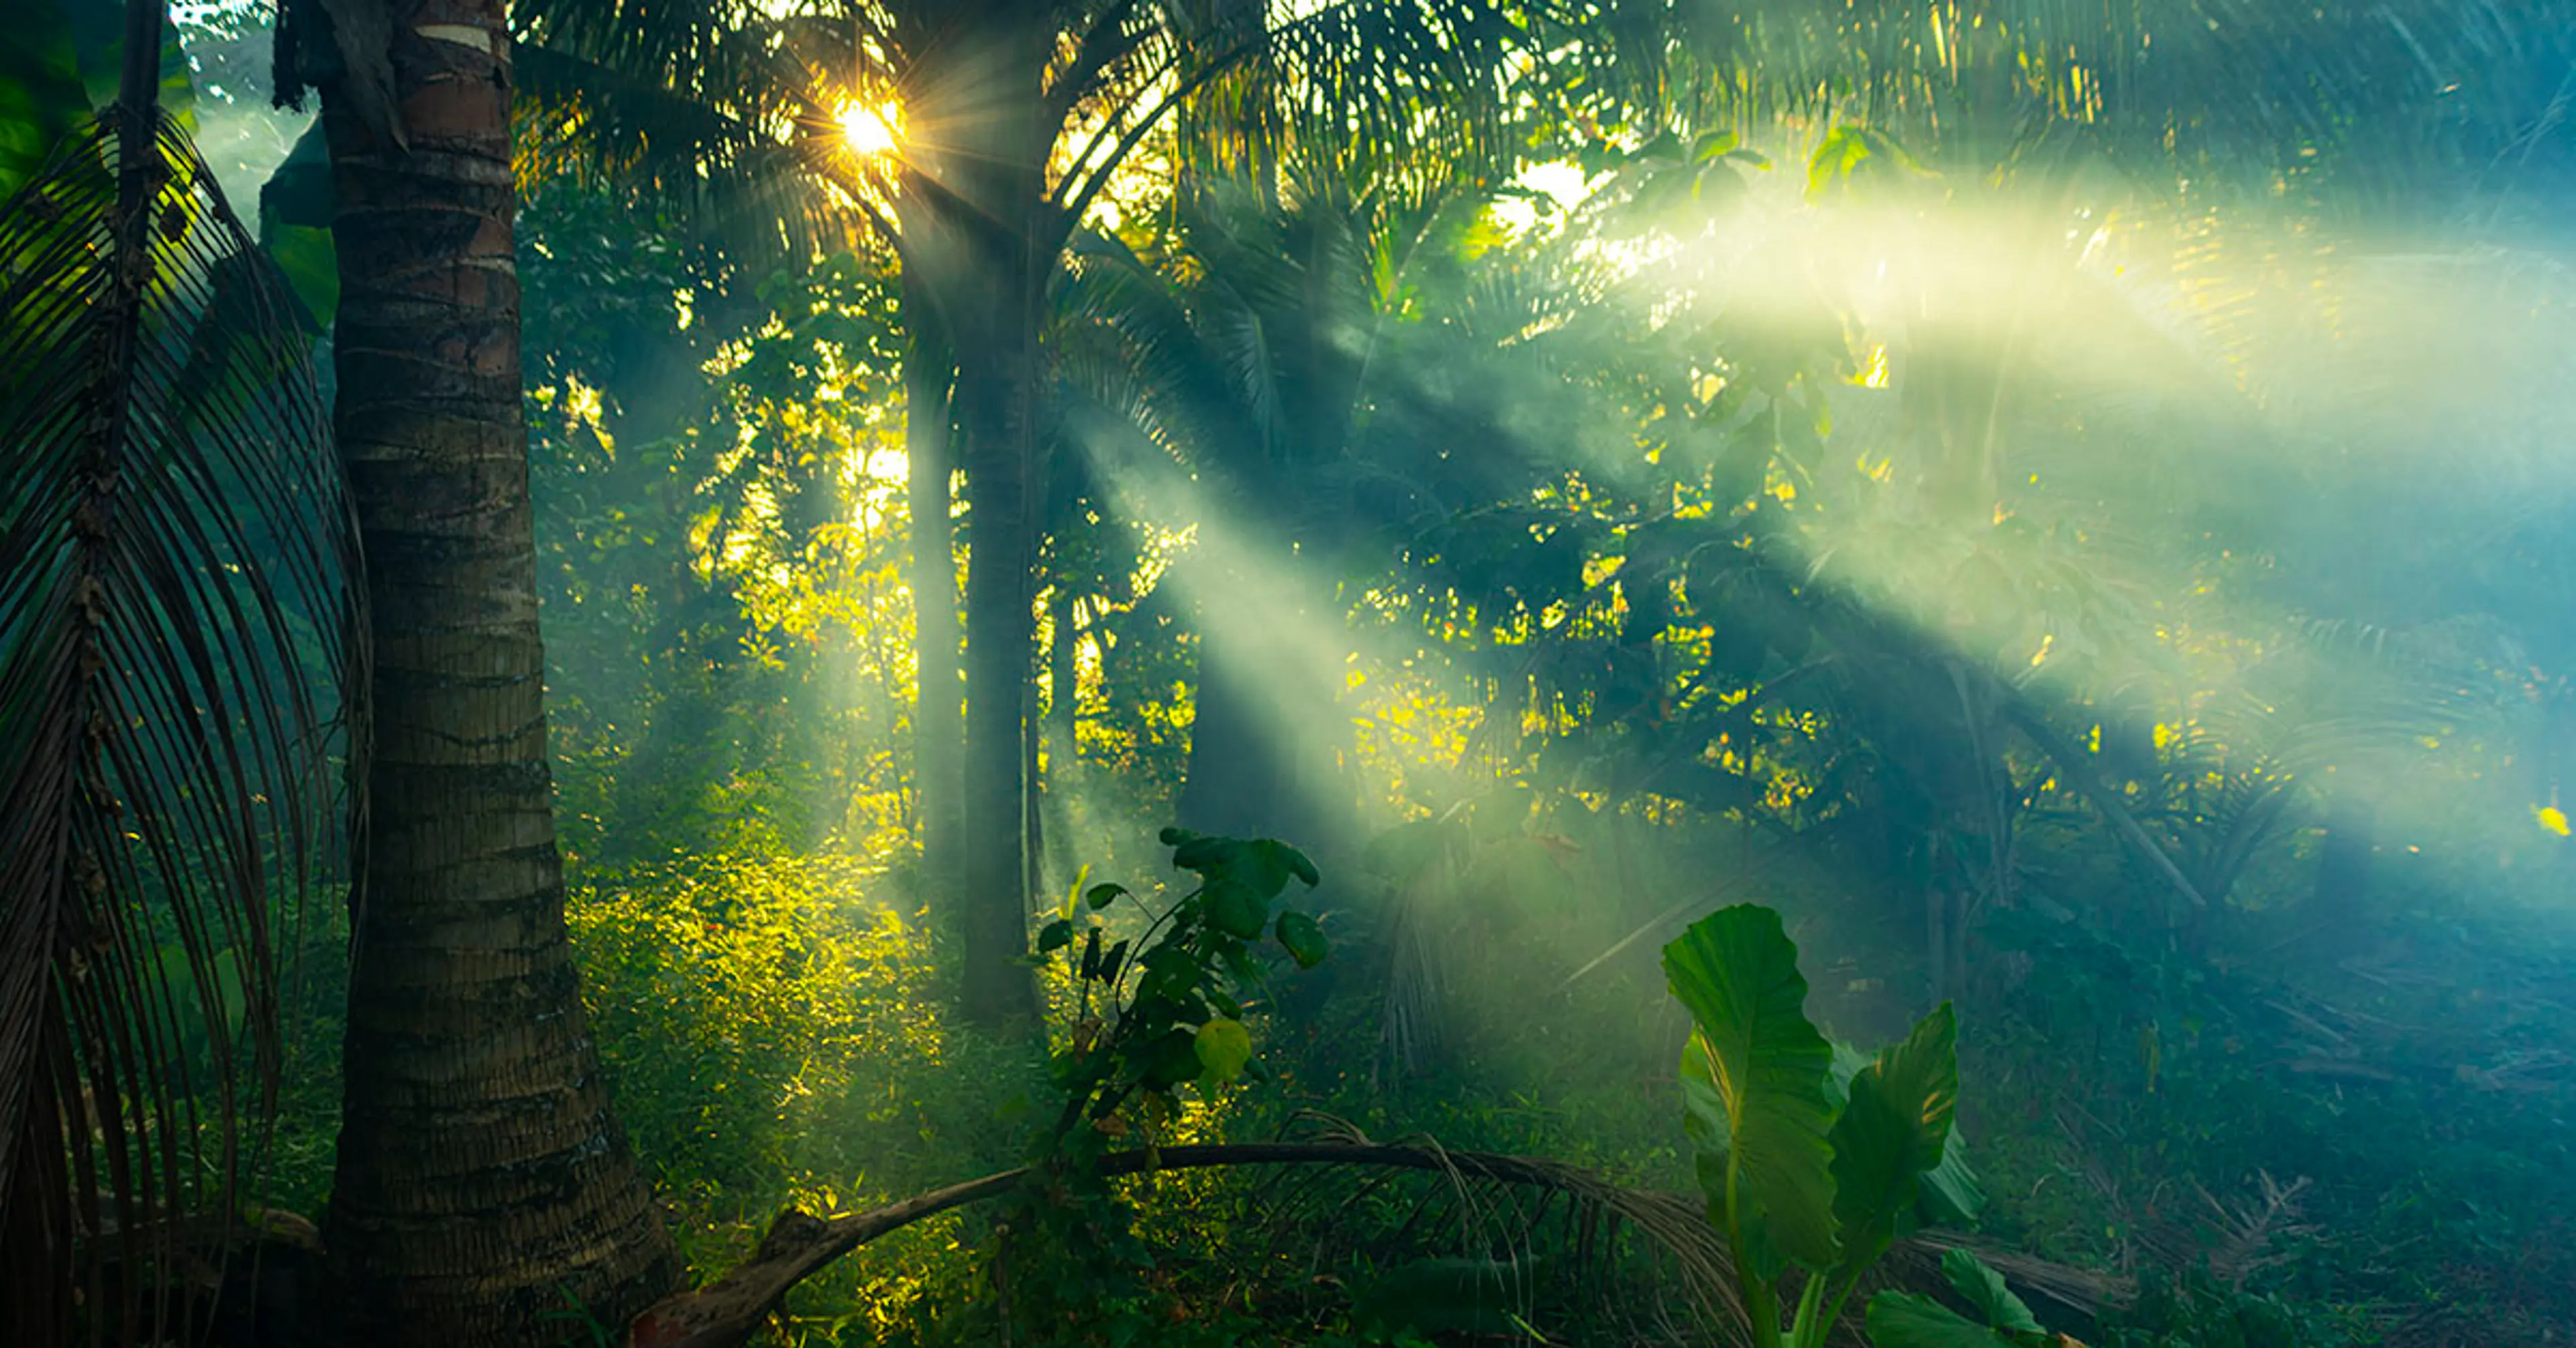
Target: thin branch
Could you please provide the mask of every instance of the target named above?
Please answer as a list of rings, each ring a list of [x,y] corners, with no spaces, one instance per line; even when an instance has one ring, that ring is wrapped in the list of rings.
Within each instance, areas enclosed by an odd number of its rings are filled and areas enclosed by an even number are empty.
[[[2062,776],[2113,825],[2115,831],[2148,862],[2168,884],[2197,909],[2207,909],[2209,902],[2117,796],[2101,782],[2085,754],[2059,734],[2018,691],[2004,685],[2006,717],[2058,768]]]
[[[742,1348],[790,1289],[839,1257],[879,1237],[944,1212],[1007,1194],[1029,1180],[1033,1169],[1024,1167],[937,1189],[885,1207],[825,1220],[792,1208],[775,1221],[750,1258],[707,1287],[666,1299],[640,1315],[628,1330],[627,1348]],[[1324,1165],[1408,1170],[1552,1189],[1601,1187],[1601,1182],[1574,1168],[1534,1158],[1358,1141],[1188,1145],[1113,1153],[1099,1159],[1101,1174],[1113,1176],[1260,1165]]]

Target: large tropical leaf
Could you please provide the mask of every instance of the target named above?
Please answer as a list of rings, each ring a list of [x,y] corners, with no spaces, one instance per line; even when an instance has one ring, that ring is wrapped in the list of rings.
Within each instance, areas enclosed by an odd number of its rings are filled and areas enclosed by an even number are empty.
[[[79,1303],[110,1333],[184,1337],[157,1285],[182,1271],[182,1254],[211,1259],[238,1179],[252,1169],[277,1078],[279,920],[316,879],[335,789],[332,684],[351,654],[355,537],[294,305],[235,218],[178,124],[130,81],[126,94],[1,209],[0,213],[0,669],[0,1270],[0,1342],[37,1345],[63,1341]]]
[[[1699,1077],[1706,1089],[1690,1093],[1710,1163],[1701,1172],[1715,1220],[1738,1229],[1757,1219],[1781,1252],[1812,1267],[1830,1267],[1837,1257],[1829,1132],[1833,1121],[1825,1090],[1833,1050],[1802,1010],[1808,987],[1797,967],[1797,952],[1774,910],[1741,904],[1704,917],[1664,950],[1664,964],[1671,991],[1690,1012],[1696,1025],[1684,1078]]]
[[[1979,1313],[1983,1323],[1965,1318],[1924,1296],[1890,1290],[1876,1295],[1867,1306],[1866,1323],[1874,1348],[2034,1348],[2071,1341],[2047,1334],[2024,1302],[2007,1287],[2002,1276],[1968,1250],[1953,1248],[1942,1259],[1942,1272],[1965,1301]]]
[[[1834,1205],[1847,1268],[1866,1268],[1913,1226],[1921,1177],[1943,1161],[1958,1096],[1955,1013],[1946,1002],[1916,1025],[1906,1040],[1883,1051],[1849,1080],[1849,1098],[1828,1136],[1833,1149]]]

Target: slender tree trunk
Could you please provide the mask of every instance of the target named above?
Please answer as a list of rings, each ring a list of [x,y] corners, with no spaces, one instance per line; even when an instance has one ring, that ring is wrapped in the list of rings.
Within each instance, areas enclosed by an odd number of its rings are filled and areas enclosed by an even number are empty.
[[[1048,662],[1048,699],[1044,721],[1045,760],[1043,786],[1051,822],[1043,837],[1048,861],[1059,882],[1069,883],[1078,865],[1073,827],[1080,782],[1078,744],[1078,642],[1076,607],[1069,588],[1058,579],[1050,603]]]
[[[954,369],[939,333],[924,279],[907,263],[903,280],[903,309],[909,337],[906,363],[908,494],[913,572],[911,586],[915,616],[916,698],[913,715],[915,785],[921,820],[921,894],[943,916],[956,889],[962,827],[963,692],[959,666],[960,640],[952,490],[957,458],[949,398]],[[906,219],[907,234],[917,226]]]
[[[1042,84],[1056,32],[1049,9],[995,0],[952,19],[934,67],[917,72],[919,121],[948,130],[930,166],[936,229],[910,255],[929,264],[930,289],[957,364],[953,403],[966,475],[969,551],[966,584],[966,714],[961,882],[962,1008],[970,1019],[987,1025],[1028,1024],[1037,1012],[1035,985],[1026,964],[1029,899],[1025,866],[1024,712],[1033,661],[1032,489],[1042,373],[1037,330],[1052,256],[1039,257],[1046,154],[1055,136],[1044,123]]]
[[[501,0],[384,0],[393,121],[366,96],[364,63],[326,83],[324,111],[339,200],[338,434],[351,476],[373,587],[376,735],[370,778],[373,829],[361,880],[347,1025],[344,1113],[328,1232],[352,1342],[380,1345],[539,1345],[564,1336],[547,1314],[573,1305],[616,1325],[675,1282],[674,1251],[609,1105],[568,950],[550,795],[513,251],[508,39]]]

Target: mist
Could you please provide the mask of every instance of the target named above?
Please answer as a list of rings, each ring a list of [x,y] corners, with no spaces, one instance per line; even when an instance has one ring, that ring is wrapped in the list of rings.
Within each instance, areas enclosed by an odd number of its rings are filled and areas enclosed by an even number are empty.
[[[90,6],[34,0],[0,74],[0,354],[16,468],[1,481],[0,845],[0,1239],[8,1342],[1065,1345],[2520,1348],[2576,1343],[2576,453],[2576,11],[2565,4],[1684,6],[1423,0],[1196,5],[560,0]]]

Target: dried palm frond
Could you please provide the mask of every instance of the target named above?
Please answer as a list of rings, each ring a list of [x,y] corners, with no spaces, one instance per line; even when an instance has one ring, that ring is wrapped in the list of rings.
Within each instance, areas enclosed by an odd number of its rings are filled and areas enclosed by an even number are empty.
[[[68,143],[0,212],[0,706],[0,1342],[36,1346],[68,1340],[78,1314],[96,1335],[129,1342],[181,1333],[190,1314],[174,1287],[188,1266],[219,1263],[224,1232],[195,1211],[230,1212],[276,1094],[280,922],[315,881],[330,824],[333,681],[354,658],[355,533],[293,301],[223,200],[210,171],[129,64],[125,98]],[[159,7],[128,23],[129,49],[158,51]]]
[[[2253,1274],[2288,1258],[2283,1246],[2316,1233],[2317,1227],[2299,1220],[2300,1199],[2311,1180],[2302,1176],[2285,1185],[2266,1172],[2257,1172],[2261,1192],[2256,1196],[2223,1202],[2195,1181],[2193,1189],[2212,1213],[2209,1223],[2214,1240],[2207,1254],[2210,1272],[2231,1288],[2240,1290]]]

